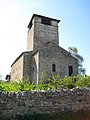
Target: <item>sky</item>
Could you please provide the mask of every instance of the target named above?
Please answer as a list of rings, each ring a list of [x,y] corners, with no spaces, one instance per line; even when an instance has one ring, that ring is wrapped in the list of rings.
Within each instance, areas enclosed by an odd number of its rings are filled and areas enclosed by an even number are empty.
[[[78,54],[80,54],[84,59],[83,67],[85,67],[87,76],[88,75],[90,75],[90,55],[89,51],[90,47],[90,0],[0,0],[0,75],[2,75],[2,79],[4,79],[6,75],[10,73],[11,69],[11,65],[16,58],[23,52],[27,50],[27,31],[28,31],[27,27],[33,14],[37,14],[53,18],[61,20],[61,21],[59,24],[59,45],[68,51],[68,47],[76,47],[78,50]]]

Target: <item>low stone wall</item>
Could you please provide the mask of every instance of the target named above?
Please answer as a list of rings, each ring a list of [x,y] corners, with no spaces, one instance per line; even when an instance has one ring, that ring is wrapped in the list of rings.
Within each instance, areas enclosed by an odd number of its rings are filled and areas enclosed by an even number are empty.
[[[49,113],[49,114],[62,112],[63,111],[73,111],[86,110],[90,110],[90,89],[82,89],[77,88],[70,90],[71,89],[63,90],[63,89],[56,91],[49,91],[51,90],[44,91],[40,91],[22,92],[17,92],[19,93],[14,92],[8,93],[4,92],[0,92],[0,118],[5,117],[12,117],[12,116],[29,114],[38,113]]]

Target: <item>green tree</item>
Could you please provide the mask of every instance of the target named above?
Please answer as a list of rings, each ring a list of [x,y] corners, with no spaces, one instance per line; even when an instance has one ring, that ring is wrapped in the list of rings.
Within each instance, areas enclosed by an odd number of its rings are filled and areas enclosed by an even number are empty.
[[[69,49],[68,47],[69,51],[73,57],[74,56],[78,61],[78,73],[81,75],[85,75],[86,71],[86,70],[87,69],[83,68],[83,64],[82,63],[84,62],[84,58],[80,55],[79,56],[78,51],[76,47],[69,47]]]

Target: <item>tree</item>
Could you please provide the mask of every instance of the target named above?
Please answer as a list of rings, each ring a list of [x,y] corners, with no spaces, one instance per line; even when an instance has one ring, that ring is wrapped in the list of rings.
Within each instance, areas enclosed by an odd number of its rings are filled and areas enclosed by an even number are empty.
[[[78,51],[76,47],[69,47],[69,49],[68,47],[69,51],[73,57],[75,57],[78,61],[78,73],[81,75],[85,75],[86,71],[85,67],[84,69],[82,63],[84,62],[84,58],[80,55],[79,56]]]

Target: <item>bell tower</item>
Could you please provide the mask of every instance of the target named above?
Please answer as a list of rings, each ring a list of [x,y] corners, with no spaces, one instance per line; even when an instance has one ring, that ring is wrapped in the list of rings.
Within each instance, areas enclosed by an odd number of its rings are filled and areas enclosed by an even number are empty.
[[[41,47],[45,47],[43,46],[49,42],[55,43],[55,44],[59,45],[59,41],[58,26],[58,22],[59,24],[60,20],[55,19],[39,15],[35,14],[34,13],[28,26],[27,44],[27,50],[32,51]]]

